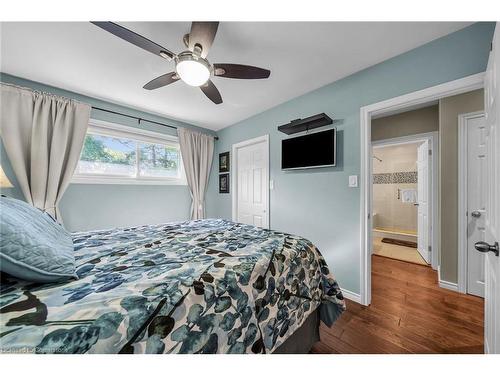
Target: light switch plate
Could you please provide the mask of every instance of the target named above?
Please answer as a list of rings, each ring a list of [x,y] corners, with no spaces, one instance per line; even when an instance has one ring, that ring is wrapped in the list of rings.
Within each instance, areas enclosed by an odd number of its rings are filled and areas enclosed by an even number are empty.
[[[356,175],[350,175],[349,178],[349,187],[358,187],[358,176]]]

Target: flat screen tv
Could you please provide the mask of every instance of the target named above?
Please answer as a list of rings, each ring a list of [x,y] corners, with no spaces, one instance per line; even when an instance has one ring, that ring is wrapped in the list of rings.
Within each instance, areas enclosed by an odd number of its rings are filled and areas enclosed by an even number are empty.
[[[328,130],[282,140],[282,169],[286,170],[336,166],[336,129]]]

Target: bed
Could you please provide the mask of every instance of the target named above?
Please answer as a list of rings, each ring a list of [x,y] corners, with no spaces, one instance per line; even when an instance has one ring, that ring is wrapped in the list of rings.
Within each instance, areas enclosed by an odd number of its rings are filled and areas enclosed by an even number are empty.
[[[194,221],[87,232],[73,233],[78,280],[46,284],[32,283],[2,275],[0,298],[0,350],[4,353],[272,353],[307,352],[318,338],[319,319],[331,326],[345,308],[342,293],[318,249],[309,241],[301,237],[218,219],[207,219]]]

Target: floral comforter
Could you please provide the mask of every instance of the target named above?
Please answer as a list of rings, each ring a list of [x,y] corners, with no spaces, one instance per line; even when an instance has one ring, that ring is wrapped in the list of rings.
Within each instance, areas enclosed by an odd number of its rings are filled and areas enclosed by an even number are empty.
[[[2,275],[0,302],[0,352],[60,353],[271,353],[294,332],[314,310],[321,306],[321,318],[331,325],[345,308],[341,291],[317,248],[308,240],[292,235],[222,220],[204,220],[101,231],[75,233],[73,237],[79,280],[50,284],[33,284]]]

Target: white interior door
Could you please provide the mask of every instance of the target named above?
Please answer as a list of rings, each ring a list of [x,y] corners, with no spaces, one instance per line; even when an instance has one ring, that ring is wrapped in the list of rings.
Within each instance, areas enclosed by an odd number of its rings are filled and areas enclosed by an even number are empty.
[[[417,233],[418,243],[417,248],[424,260],[428,263],[430,263],[430,255],[429,251],[430,243],[430,204],[429,200],[430,194],[430,169],[429,165],[430,161],[429,154],[429,141],[425,141],[418,147],[417,154],[417,172],[418,176],[417,189],[418,214],[417,223]]]
[[[484,253],[478,252],[474,247],[476,242],[485,240],[485,219],[487,186],[485,182],[487,175],[487,169],[486,130],[484,116],[478,116],[467,120],[467,213],[467,293],[482,297],[484,297],[484,265],[485,257]]]
[[[253,225],[265,228],[269,228],[268,217],[268,195],[269,183],[268,178],[269,174],[268,165],[268,144],[267,139],[259,142],[236,147],[236,179],[237,183],[236,212],[236,221],[241,223]]]
[[[486,251],[485,257],[485,352],[490,353],[500,353],[500,258],[498,254],[498,243],[500,239],[500,127],[499,83],[500,71],[498,65],[500,61],[500,26],[497,22],[485,78],[485,109],[487,168],[485,185],[487,190],[486,201],[485,236],[485,242],[476,244],[476,248]]]

